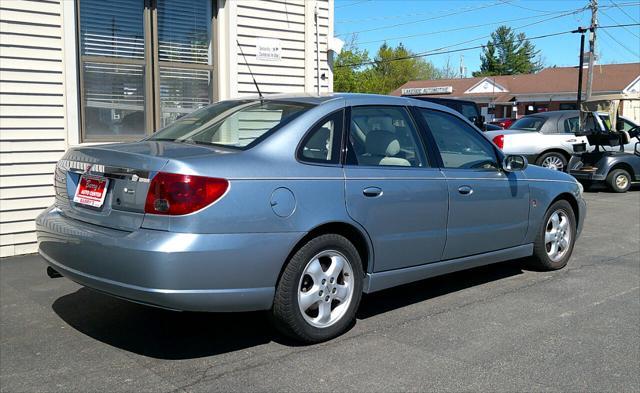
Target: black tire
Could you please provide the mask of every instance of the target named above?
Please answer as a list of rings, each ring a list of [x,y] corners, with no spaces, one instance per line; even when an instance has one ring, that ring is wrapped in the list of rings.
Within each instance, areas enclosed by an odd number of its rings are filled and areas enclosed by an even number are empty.
[[[536,165],[540,166],[544,166],[550,168],[547,164],[547,166],[543,165],[546,160],[555,160],[560,163],[561,163],[562,167],[561,169],[551,168],[565,172],[567,171],[567,167],[568,161],[566,157],[562,153],[558,152],[549,152],[540,156],[536,161]]]
[[[576,238],[576,221],[575,214],[571,205],[565,200],[559,200],[552,204],[546,212],[543,220],[540,225],[534,244],[534,252],[528,261],[528,265],[533,269],[546,271],[557,270],[565,267],[572,254]],[[568,218],[569,222],[570,239],[567,248],[562,257],[556,260],[552,259],[548,253],[545,237],[551,217],[555,212],[561,212]]]
[[[342,236],[335,234],[325,234],[312,239],[303,246],[289,259],[277,285],[271,316],[276,328],[284,334],[294,339],[307,343],[316,343],[331,339],[341,334],[353,324],[362,295],[362,289],[364,276],[361,259],[357,250],[349,240]],[[342,316],[330,326],[320,328],[312,325],[306,321],[298,304],[298,296],[299,286],[305,269],[312,259],[324,251],[337,251],[345,257],[353,272],[353,293],[348,307]]]
[[[628,191],[631,186],[631,178],[630,173],[623,169],[616,169],[609,172],[606,179],[606,183],[610,190],[617,193],[624,193]]]

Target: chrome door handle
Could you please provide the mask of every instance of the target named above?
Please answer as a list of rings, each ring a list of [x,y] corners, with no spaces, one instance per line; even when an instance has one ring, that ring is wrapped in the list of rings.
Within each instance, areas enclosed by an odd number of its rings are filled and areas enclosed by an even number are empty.
[[[467,186],[462,186],[458,188],[459,193],[463,195],[470,195],[473,193],[473,189],[471,187]]]
[[[567,142],[577,142],[577,139],[574,138],[572,139],[567,140]]]
[[[383,193],[382,189],[377,187],[368,187],[363,190],[364,197],[377,197],[382,195]]]

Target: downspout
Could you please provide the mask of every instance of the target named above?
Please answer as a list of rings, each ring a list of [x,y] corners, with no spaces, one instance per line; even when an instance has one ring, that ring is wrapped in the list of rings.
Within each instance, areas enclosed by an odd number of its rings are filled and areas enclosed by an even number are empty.
[[[320,84],[320,54],[319,31],[319,12],[318,3],[316,0],[314,12],[316,32],[316,59],[317,89],[317,93],[319,96],[321,87]]]

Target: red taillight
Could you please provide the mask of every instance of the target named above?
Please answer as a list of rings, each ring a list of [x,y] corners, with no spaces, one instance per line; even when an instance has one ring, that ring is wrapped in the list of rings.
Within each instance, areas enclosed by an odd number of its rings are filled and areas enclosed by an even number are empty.
[[[501,149],[503,149],[504,145],[504,135],[497,135],[491,140]]]
[[[229,187],[228,181],[224,179],[198,176],[177,174],[160,172],[151,181],[145,204],[145,213],[169,215],[181,215],[191,213],[201,209],[211,204],[223,196]]]

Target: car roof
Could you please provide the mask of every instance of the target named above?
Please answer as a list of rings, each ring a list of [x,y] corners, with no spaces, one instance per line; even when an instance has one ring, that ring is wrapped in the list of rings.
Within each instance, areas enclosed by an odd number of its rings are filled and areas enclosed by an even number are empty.
[[[554,111],[540,112],[523,116],[526,117],[540,117],[549,118],[560,117],[568,115],[578,115],[578,111],[576,110],[562,110],[558,111]]]
[[[471,104],[476,105],[475,101],[461,99],[457,98],[435,97],[413,96],[404,96],[407,98],[418,99],[416,100],[426,101],[439,102],[437,101],[446,102],[454,102]]]
[[[350,93],[335,93],[313,94],[306,93],[294,94],[281,94],[265,95],[263,99],[269,101],[282,101],[306,103],[314,105],[322,105],[337,100],[344,100],[349,106],[368,105],[408,105],[425,108],[438,110],[452,114],[468,122],[468,120],[458,112],[446,106],[430,101],[426,101],[408,97],[393,96],[374,94]],[[240,99],[261,99],[256,95],[239,98]]]

